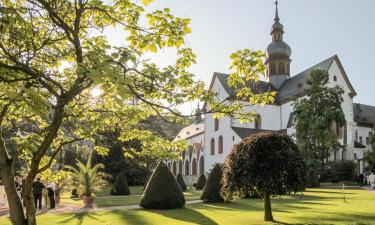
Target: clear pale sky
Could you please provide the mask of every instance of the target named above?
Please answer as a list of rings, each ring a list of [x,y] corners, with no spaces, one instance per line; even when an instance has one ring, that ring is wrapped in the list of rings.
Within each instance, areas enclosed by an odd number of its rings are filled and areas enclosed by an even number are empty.
[[[335,54],[338,55],[354,87],[358,94],[353,101],[365,104],[375,105],[375,72],[375,0],[279,0],[279,15],[285,31],[284,40],[292,47],[292,55],[291,74],[293,75]],[[148,6],[153,9],[169,7],[175,16],[191,18],[192,34],[187,37],[187,45],[192,48],[197,55],[199,62],[190,69],[198,79],[205,81],[208,86],[214,72],[229,72],[230,61],[228,56],[234,51],[245,48],[260,49],[264,50],[271,41],[270,30],[275,14],[274,0],[156,0]],[[176,55],[171,51],[165,50],[155,60],[160,64],[164,64]],[[117,31],[108,31],[108,37],[112,43],[123,43],[123,36]]]

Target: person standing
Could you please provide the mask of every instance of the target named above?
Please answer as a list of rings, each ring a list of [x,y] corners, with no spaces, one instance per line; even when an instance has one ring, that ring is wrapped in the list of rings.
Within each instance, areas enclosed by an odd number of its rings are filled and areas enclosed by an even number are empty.
[[[50,208],[53,209],[55,208],[55,192],[56,186],[54,182],[50,182],[48,185],[47,189],[48,193],[48,195],[50,202]]]
[[[371,173],[370,177],[369,175],[369,182],[371,186],[372,189],[375,189],[375,177],[374,173]]]
[[[39,201],[39,209],[42,209],[42,196],[43,188],[45,188],[44,184],[40,181],[40,178],[36,178],[38,179],[33,183],[33,190],[34,204],[35,208],[38,208],[38,204],[37,204]]]

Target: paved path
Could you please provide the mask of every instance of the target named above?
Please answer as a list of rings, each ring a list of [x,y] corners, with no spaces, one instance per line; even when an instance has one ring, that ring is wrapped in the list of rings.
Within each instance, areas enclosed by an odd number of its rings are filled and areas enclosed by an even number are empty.
[[[140,209],[142,208],[138,205],[117,206],[94,206],[94,208],[83,208],[82,205],[66,203],[61,203],[54,209],[48,209],[46,208],[41,210],[37,212],[37,215],[39,215],[47,213],[72,213],[91,212],[107,210],[110,211],[116,210],[133,209]],[[9,213],[8,208],[4,207],[5,206],[0,206],[0,217],[3,216],[8,216]],[[199,203],[203,202],[200,200],[195,200],[191,201],[187,201],[186,203],[187,205],[192,204]]]

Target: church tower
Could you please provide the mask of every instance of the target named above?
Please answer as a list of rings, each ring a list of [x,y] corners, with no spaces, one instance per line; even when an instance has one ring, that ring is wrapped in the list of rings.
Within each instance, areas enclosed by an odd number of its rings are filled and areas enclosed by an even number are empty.
[[[284,28],[282,24],[280,23],[280,19],[278,13],[278,1],[275,2],[276,8],[274,23],[271,29],[272,43],[268,45],[267,50],[268,54],[268,58],[266,62],[268,71],[269,82],[278,90],[283,84],[290,76],[290,66],[291,58],[290,60],[291,53],[291,49],[289,45],[283,41]]]

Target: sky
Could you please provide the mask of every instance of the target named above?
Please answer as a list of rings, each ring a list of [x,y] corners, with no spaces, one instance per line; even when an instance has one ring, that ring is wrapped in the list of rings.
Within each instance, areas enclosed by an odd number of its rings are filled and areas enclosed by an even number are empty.
[[[279,0],[279,11],[280,21],[284,26],[284,41],[288,43],[292,49],[291,75],[296,74],[336,54],[338,55],[349,78],[358,95],[354,98],[354,102],[371,105],[375,105],[375,56],[375,1],[369,0]],[[238,50],[247,48],[264,50],[271,41],[270,28],[273,23],[275,12],[274,0],[155,0],[147,7],[151,9],[169,8],[175,16],[191,18],[192,33],[186,39],[187,46],[192,48],[198,59],[197,63],[191,67],[191,71],[196,75],[197,79],[205,81],[208,86],[214,72],[229,72],[230,60],[229,55]],[[174,51],[164,50],[153,60],[161,65],[166,65],[171,59],[175,59]],[[123,43],[123,36],[120,31],[110,30],[106,34],[111,43],[118,44]]]

